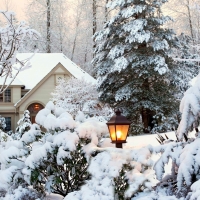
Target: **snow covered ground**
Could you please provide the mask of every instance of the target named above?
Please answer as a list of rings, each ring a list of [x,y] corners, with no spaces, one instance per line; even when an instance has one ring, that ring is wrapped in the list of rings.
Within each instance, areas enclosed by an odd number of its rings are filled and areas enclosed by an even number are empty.
[[[157,135],[155,134],[143,134],[145,135],[133,136],[127,138],[127,143],[123,144],[123,148],[125,149],[132,148],[137,148],[135,149],[141,148],[148,145],[156,146],[159,145],[158,141],[156,139]],[[115,145],[116,144],[112,144],[110,139],[106,139],[102,142],[102,146],[105,147],[114,147]],[[169,139],[176,140],[175,132],[168,132],[166,133],[160,134],[164,136],[165,134],[167,135]]]
[[[64,198],[62,196],[55,194],[49,194],[51,195],[47,195],[45,199],[46,200],[61,200]]]

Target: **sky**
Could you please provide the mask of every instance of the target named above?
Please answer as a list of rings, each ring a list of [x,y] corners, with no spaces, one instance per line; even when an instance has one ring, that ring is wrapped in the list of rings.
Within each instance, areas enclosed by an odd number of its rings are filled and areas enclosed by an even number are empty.
[[[6,10],[6,5],[8,5],[9,10],[11,10],[15,12],[16,14],[16,18],[20,21],[22,20],[26,20],[25,13],[26,8],[26,4],[27,0],[0,0],[0,10]]]

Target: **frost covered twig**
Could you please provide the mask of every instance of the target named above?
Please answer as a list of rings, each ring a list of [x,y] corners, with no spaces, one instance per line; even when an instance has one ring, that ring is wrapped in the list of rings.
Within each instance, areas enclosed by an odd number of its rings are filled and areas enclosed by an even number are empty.
[[[0,76],[2,80],[3,80],[1,84],[0,93],[3,93],[7,88],[14,80],[20,71],[30,67],[30,63],[28,62],[29,58],[24,62],[20,61],[16,58],[16,54],[17,54],[19,50],[23,48],[23,46],[25,38],[34,39],[38,39],[39,35],[39,33],[32,29],[28,27],[26,23],[22,21],[18,24],[15,24],[14,17],[15,14],[13,12],[5,11],[0,11],[0,13],[6,21],[6,22],[5,26],[0,27]],[[16,64],[20,66],[17,68],[12,67]],[[12,72],[14,68],[15,72]]]

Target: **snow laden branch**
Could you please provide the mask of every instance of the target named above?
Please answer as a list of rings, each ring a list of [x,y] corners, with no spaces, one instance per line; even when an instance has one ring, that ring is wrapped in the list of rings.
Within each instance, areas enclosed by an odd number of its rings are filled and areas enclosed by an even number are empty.
[[[52,97],[51,100],[55,103],[57,107],[59,107],[63,108],[73,116],[77,115],[78,111],[82,111],[85,114],[89,116],[94,116],[98,118],[100,119],[98,120],[104,121],[105,119],[109,119],[113,114],[113,113],[112,109],[107,105],[109,104],[104,104],[98,100],[98,96],[97,87],[95,83],[91,83],[83,79],[69,78],[71,79],[60,79],[53,93],[51,93]]]
[[[141,192],[146,191],[151,191],[156,184],[155,174],[152,167],[153,166],[152,153],[152,146],[148,146],[137,150],[128,150],[112,148],[102,148],[98,150],[102,151],[92,158],[88,170],[91,175],[91,179],[87,181],[83,187],[78,191],[73,192],[69,194],[65,197],[65,200],[73,200],[94,199],[98,200],[103,199],[107,200],[122,199],[126,199],[134,196]]]
[[[40,34],[33,29],[32,29],[23,21],[22,21],[18,24],[15,22],[14,13],[9,11],[0,11],[0,13],[3,17],[3,21],[5,21],[4,26],[0,26],[0,80],[1,78],[0,86],[1,84],[0,93],[1,93],[5,91],[9,85],[13,82],[17,75],[20,71],[30,67],[29,58],[27,60],[21,61],[16,58],[16,55],[20,49],[23,49],[24,42],[27,38],[31,40],[37,40]],[[16,67],[13,66],[16,65]]]
[[[187,135],[189,131],[193,129],[193,128],[197,128],[199,124],[200,108],[200,75],[198,75],[197,79],[194,85],[186,91],[180,105],[180,111],[182,114],[181,122],[180,123],[177,131],[180,139],[182,139],[185,133]]]

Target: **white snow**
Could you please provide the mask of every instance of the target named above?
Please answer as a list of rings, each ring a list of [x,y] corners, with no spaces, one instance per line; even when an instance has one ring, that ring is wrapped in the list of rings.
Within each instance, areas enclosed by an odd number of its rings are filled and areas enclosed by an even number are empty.
[[[32,67],[27,70],[22,71],[18,74],[17,79],[22,82],[26,89],[31,89],[34,87],[59,63],[60,63],[76,78],[80,79],[82,78],[89,82],[95,83],[95,79],[92,77],[69,59],[63,54],[61,53],[50,53],[52,54],[44,53],[36,53],[33,57],[30,56],[34,55],[30,53],[19,53],[18,55],[17,53],[17,58],[21,61],[23,61],[30,57],[32,57],[29,62]]]
[[[128,149],[132,148],[137,149],[150,145],[155,146],[159,146],[159,144],[157,140],[156,139],[157,135],[153,134],[147,134],[143,135],[133,136],[127,137],[127,143],[124,143],[123,145],[123,149]],[[102,143],[102,147],[114,147],[115,145],[116,144],[112,144],[110,138],[106,139],[105,138],[103,142]],[[164,136],[166,134],[170,139],[175,140],[176,140],[176,137],[174,132],[170,132],[166,133],[160,134]]]

